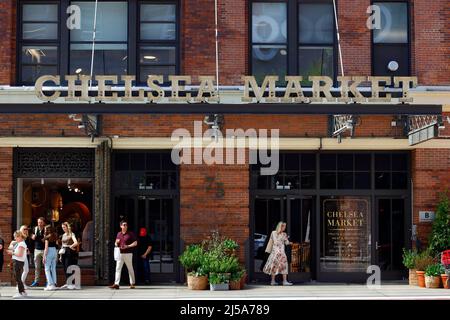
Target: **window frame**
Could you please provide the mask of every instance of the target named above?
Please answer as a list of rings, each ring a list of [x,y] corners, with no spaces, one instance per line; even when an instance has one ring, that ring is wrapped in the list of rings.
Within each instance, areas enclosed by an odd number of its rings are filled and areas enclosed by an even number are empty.
[[[410,76],[412,71],[412,67],[411,54],[412,50],[411,48],[412,44],[411,37],[411,27],[412,29],[411,20],[411,4],[409,0],[371,0],[369,4],[373,5],[376,3],[406,3],[407,25],[407,43],[374,43],[374,29],[370,30],[371,36],[371,71],[372,75],[381,76],[387,76],[391,77],[395,76],[394,72],[390,75],[382,74],[384,75],[375,74],[375,47],[387,47],[400,46],[407,49],[408,56],[407,57],[407,75],[396,75],[399,76]]]
[[[35,84],[22,80],[22,76],[23,66],[37,65],[35,64],[22,63],[22,49],[24,46],[37,45],[41,47],[49,46],[57,48],[57,59],[56,64],[42,64],[45,65],[52,66],[56,65],[57,73],[61,73],[61,63],[60,58],[62,49],[61,46],[61,16],[60,14],[62,5],[60,1],[52,0],[39,0],[35,1],[29,0],[22,0],[17,2],[16,37],[16,83],[23,85],[33,85]],[[23,5],[34,5],[38,4],[47,5],[57,5],[57,10],[58,14],[57,19],[57,39],[23,39]],[[39,21],[32,21],[35,23]]]
[[[16,43],[16,73],[15,84],[32,86],[34,83],[26,82],[22,81],[22,70],[21,53],[22,47],[28,43],[44,46],[56,46],[58,50],[57,65],[57,73],[61,78],[61,85],[67,84],[63,77],[69,74],[70,66],[70,31],[66,26],[66,22],[68,15],[66,12],[67,7],[71,4],[72,0],[18,0],[17,5],[16,28],[17,32]],[[126,2],[128,7],[127,13],[128,29],[126,44],[127,44],[128,63],[127,65],[128,75],[136,75],[136,85],[140,85],[138,72],[139,66],[139,47],[141,43],[139,38],[140,20],[139,16],[141,3],[157,4],[175,4],[176,16],[175,22],[176,30],[176,35],[175,40],[171,40],[174,45],[176,51],[175,66],[175,74],[179,74],[181,69],[180,36],[180,14],[181,9],[180,0],[112,0],[103,0],[106,2]],[[25,4],[58,4],[58,38],[52,42],[36,40],[22,40],[22,26],[23,22],[22,15],[22,6]],[[73,0],[83,2],[92,2],[95,0]],[[117,42],[111,41],[106,43],[125,43],[121,41]]]
[[[287,49],[287,55],[286,76],[294,76],[301,75],[299,69],[299,56],[300,46],[308,48],[313,46],[318,47],[332,47],[333,51],[333,84],[337,86],[337,78],[339,70],[338,65],[338,46],[336,32],[336,26],[334,16],[333,19],[333,43],[324,45],[322,43],[310,44],[302,44],[299,39],[299,4],[333,4],[331,0],[250,0],[248,3],[248,74],[253,75],[253,64],[252,49],[254,44],[252,38],[253,16],[253,3],[286,3],[287,11],[287,39],[286,43]],[[302,84],[304,86],[309,88],[312,84]],[[338,15],[339,13],[339,9],[336,3],[336,9]],[[279,81],[283,81],[285,79],[279,79]]]

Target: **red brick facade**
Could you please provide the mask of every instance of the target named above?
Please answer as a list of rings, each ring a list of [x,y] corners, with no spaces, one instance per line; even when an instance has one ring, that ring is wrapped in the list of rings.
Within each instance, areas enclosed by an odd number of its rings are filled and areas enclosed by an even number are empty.
[[[13,156],[13,148],[0,148],[0,228],[1,236],[7,245],[11,240],[11,230],[13,214],[13,162],[12,164]],[[3,271],[0,275],[0,282],[9,281],[9,275]],[[5,269],[10,260],[8,256],[5,253],[5,262],[4,269]]]

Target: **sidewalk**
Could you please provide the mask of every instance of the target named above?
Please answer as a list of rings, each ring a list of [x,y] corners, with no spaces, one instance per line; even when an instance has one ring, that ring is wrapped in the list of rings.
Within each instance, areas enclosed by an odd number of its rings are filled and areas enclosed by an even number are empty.
[[[115,300],[182,300],[235,299],[270,300],[386,300],[450,300],[450,290],[442,289],[429,289],[409,286],[405,284],[385,282],[380,289],[368,289],[366,285],[352,284],[327,284],[315,283],[301,284],[288,287],[261,285],[247,285],[245,290],[231,291],[193,291],[182,285],[162,285],[140,286],[133,290],[125,285],[118,290],[113,290],[106,287],[84,287],[80,290],[67,290],[45,291],[41,288],[30,288],[27,292],[29,297],[22,299],[38,299]],[[11,299],[17,291],[12,287],[0,287],[0,300]]]

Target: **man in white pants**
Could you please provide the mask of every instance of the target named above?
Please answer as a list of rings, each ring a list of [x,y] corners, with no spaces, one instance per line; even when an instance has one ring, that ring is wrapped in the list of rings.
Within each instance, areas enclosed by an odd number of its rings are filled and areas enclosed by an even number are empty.
[[[135,289],[135,276],[133,266],[133,253],[134,249],[137,245],[137,239],[134,233],[128,230],[128,225],[126,221],[121,221],[120,226],[121,230],[116,237],[115,246],[120,248],[120,254],[119,258],[116,263],[115,283],[109,287],[112,289],[119,289],[121,275],[123,264],[125,263],[129,274],[130,280],[130,289]]]

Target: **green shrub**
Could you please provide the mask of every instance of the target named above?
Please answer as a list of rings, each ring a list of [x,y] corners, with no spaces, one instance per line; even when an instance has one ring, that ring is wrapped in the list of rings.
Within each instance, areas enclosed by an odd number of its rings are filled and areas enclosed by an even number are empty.
[[[425,275],[428,276],[440,276],[440,275],[445,273],[445,271],[442,265],[437,263],[428,266],[425,271]]]
[[[203,249],[202,246],[193,244],[195,245],[189,245],[185,250],[181,256],[180,254],[179,260],[182,265],[187,271],[188,272],[197,272],[199,268],[200,267],[201,267],[204,261],[204,254],[205,254]]]
[[[238,248],[239,247],[237,243],[237,242],[233,241],[235,240],[230,239],[226,239],[223,241],[223,245],[225,249],[230,250],[234,250]]]
[[[416,261],[418,254],[416,249],[410,250],[406,250],[404,247],[403,249],[403,262],[404,266],[408,269],[415,269],[416,267]]]
[[[445,250],[450,249],[450,204],[448,194],[448,190],[440,194],[440,200],[437,206],[436,212],[436,216],[432,226],[432,231],[429,238],[429,248],[434,256]]]
[[[229,281],[229,277],[226,275],[222,273],[211,273],[209,277],[209,283],[212,284],[219,284],[228,283]]]
[[[416,270],[421,271],[425,271],[427,267],[435,263],[436,262],[435,260],[430,254],[429,250],[425,250],[425,251],[419,253],[416,258],[415,266]]]

